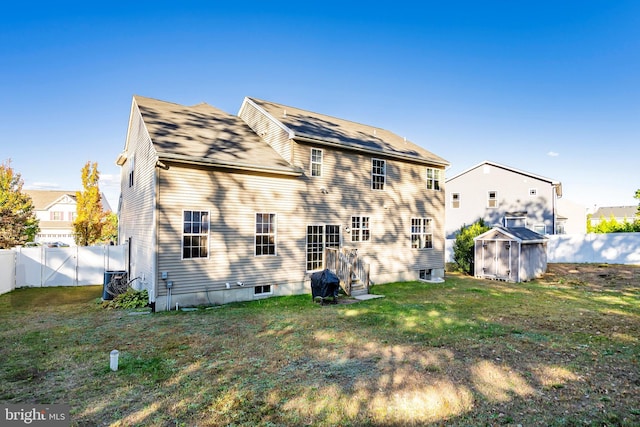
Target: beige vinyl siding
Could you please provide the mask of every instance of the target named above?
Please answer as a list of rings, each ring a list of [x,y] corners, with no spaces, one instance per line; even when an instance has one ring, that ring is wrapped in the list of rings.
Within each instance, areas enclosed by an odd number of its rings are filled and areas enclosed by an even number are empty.
[[[444,183],[440,191],[426,190],[426,166],[386,158],[386,182],[384,191],[371,190],[371,156],[299,143],[295,147],[294,164],[309,173],[311,148],[323,148],[323,177],[304,177],[310,201],[307,218],[308,224],[323,223],[334,223],[343,225],[342,240],[344,246],[358,248],[358,254],[371,263],[372,276],[383,279],[409,271],[431,268],[444,268]],[[433,219],[433,249],[413,250],[410,244],[411,217],[425,217]],[[367,242],[350,242],[350,234],[344,232],[344,225],[350,225],[351,215],[370,216],[371,240]]]
[[[210,170],[170,164],[169,170],[160,170],[159,219],[159,271],[167,271],[174,284],[171,292],[175,295],[199,291],[224,289],[227,281],[235,287],[237,282],[243,282],[245,286],[269,284],[296,283],[301,284],[305,278],[304,209],[300,209],[300,199],[304,194],[302,182],[298,178],[260,174],[248,174],[219,170]],[[182,215],[184,210],[209,210],[210,216],[209,257],[197,259],[181,259]],[[256,213],[276,213],[277,256],[255,256],[255,217]],[[160,283],[159,295],[166,295],[166,288]]]
[[[287,161],[291,161],[292,154],[291,145],[289,138],[289,134],[280,126],[269,117],[263,113],[250,101],[246,100],[239,117],[244,120],[252,130],[273,148],[281,156]]]
[[[122,202],[119,214],[119,223],[124,225],[120,227],[119,238],[122,243],[126,243],[130,237],[132,240],[130,265],[131,264],[130,278],[139,277],[141,281],[134,283],[139,288],[141,284],[153,295],[154,275],[153,269],[155,253],[154,248],[154,215],[153,196],[155,189],[155,172],[156,154],[144,126],[138,108],[133,108],[127,146],[127,160],[121,169],[121,192]],[[135,158],[133,187],[129,187],[129,180],[130,162],[132,157]]]

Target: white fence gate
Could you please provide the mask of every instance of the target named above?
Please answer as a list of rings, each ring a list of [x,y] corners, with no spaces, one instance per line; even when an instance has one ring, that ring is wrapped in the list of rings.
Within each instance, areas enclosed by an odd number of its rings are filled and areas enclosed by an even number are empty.
[[[104,246],[72,247],[49,248],[45,247],[26,248],[20,247],[9,252],[15,253],[15,260],[13,268],[15,276],[15,288],[26,287],[75,286],[103,284],[104,272],[108,270],[126,270],[127,245],[105,245]],[[3,264],[1,276],[5,276],[5,268]]]

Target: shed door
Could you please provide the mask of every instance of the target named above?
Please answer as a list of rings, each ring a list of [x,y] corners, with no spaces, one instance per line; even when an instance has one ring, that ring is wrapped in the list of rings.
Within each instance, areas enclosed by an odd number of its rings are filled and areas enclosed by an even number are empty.
[[[483,266],[482,264],[483,272],[483,276],[496,276],[496,261],[497,257],[496,244],[497,242],[494,240],[484,240],[482,242]]]
[[[514,242],[508,241],[496,241],[496,248],[500,248],[496,252],[496,277],[500,279],[507,280],[511,280],[511,273],[512,256],[514,252],[512,251],[515,247]]]

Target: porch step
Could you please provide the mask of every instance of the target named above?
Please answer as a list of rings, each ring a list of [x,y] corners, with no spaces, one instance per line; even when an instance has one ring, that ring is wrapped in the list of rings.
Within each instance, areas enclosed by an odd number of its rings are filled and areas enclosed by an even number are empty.
[[[351,295],[352,297],[369,294],[363,283],[358,280],[359,281],[354,281],[351,285]]]

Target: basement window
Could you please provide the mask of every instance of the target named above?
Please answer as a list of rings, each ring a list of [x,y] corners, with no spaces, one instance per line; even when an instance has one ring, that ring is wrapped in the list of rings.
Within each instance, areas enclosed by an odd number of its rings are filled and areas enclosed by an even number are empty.
[[[272,293],[271,285],[259,285],[254,287],[254,296],[262,296],[271,295]]]
[[[432,279],[432,269],[422,269],[420,270],[419,271],[419,280],[421,280],[428,281]]]

